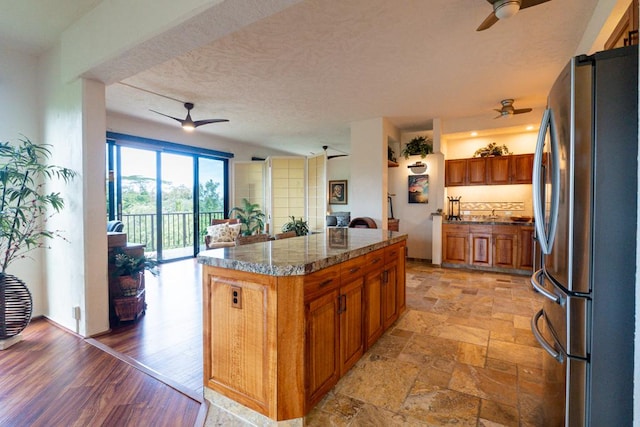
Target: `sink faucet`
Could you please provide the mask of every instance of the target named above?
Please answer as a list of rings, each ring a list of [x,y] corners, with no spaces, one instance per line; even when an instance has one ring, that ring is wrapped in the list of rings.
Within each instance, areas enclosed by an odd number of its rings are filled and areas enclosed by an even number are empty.
[[[492,214],[490,215],[495,217],[495,209],[492,209],[491,213]]]

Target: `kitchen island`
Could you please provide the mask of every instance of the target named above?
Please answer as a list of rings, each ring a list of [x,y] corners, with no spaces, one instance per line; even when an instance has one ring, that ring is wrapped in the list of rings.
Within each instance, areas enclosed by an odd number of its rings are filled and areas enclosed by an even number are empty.
[[[220,394],[274,420],[300,419],[314,407],[348,370],[397,318],[405,308],[405,234],[376,229],[334,228],[325,233],[200,252],[198,262],[203,264],[204,372],[205,398],[209,390]]]

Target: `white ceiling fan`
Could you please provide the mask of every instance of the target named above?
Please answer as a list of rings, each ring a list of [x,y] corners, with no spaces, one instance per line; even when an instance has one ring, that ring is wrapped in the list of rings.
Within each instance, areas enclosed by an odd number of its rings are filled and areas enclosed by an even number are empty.
[[[477,29],[476,31],[482,31],[489,28],[501,19],[506,19],[515,15],[519,10],[538,5],[549,1],[551,0],[487,0],[493,7],[493,11],[482,23]]]

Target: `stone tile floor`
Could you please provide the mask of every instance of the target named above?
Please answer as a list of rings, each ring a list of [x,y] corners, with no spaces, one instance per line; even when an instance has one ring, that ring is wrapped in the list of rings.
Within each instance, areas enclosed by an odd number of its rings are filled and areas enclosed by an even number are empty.
[[[305,419],[307,426],[543,426],[541,407],[543,351],[530,331],[530,317],[542,306],[542,297],[532,290],[528,277],[503,274],[440,268],[412,261],[407,263],[407,311],[340,381]]]

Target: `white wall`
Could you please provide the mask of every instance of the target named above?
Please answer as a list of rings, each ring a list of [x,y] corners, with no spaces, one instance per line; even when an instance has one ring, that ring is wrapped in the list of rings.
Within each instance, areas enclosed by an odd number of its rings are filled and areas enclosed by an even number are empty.
[[[0,117],[2,117],[2,124],[0,128],[0,140],[4,142],[9,141],[14,142],[25,136],[35,143],[43,143],[40,128],[41,117],[38,110],[37,58],[0,46],[0,96],[2,100],[0,104]],[[33,314],[36,316],[45,314],[46,307],[41,254],[41,249],[30,252],[30,258],[16,261],[8,268],[7,273],[15,275],[25,282],[32,294],[33,300]]]

